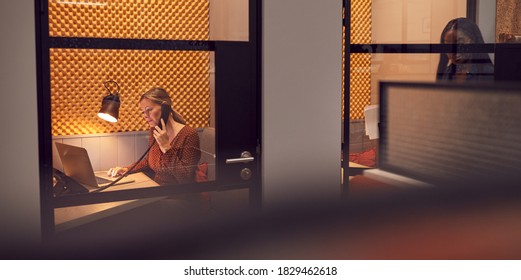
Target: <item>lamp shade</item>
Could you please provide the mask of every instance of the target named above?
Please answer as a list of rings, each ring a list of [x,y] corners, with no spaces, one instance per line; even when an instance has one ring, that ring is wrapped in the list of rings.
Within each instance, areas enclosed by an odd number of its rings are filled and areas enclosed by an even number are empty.
[[[120,102],[120,100],[119,95],[115,94],[106,95],[103,99],[101,108],[99,112],[98,111],[98,116],[103,119],[110,122],[117,122],[119,114]]]

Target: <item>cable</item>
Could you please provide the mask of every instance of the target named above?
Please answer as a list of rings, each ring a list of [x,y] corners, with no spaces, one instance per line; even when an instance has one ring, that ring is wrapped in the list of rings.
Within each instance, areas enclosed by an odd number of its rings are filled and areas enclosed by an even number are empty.
[[[134,164],[134,165],[130,167],[127,171],[115,180],[110,183],[107,185],[92,191],[89,193],[93,193],[100,192],[114,185],[133,171],[137,165],[149,152],[152,147],[156,142],[155,138],[152,143],[143,154]],[[196,148],[203,153],[210,155],[215,159],[216,158],[216,154],[205,151],[199,148]]]

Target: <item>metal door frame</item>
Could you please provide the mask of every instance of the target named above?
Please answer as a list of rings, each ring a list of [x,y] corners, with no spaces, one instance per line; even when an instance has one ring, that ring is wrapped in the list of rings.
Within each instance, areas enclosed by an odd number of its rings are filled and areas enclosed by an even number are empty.
[[[49,36],[48,5],[48,0],[35,0],[36,49],[37,69],[37,93],[40,191],[42,239],[45,240],[54,234],[54,208],[115,201],[171,195],[181,193],[250,188],[250,203],[255,209],[261,206],[261,188],[260,175],[261,159],[258,155],[255,160],[255,166],[259,175],[247,184],[240,185],[220,186],[218,181],[173,187],[165,186],[152,188],[87,194],[55,198],[52,191],[52,143],[51,120],[50,81],[50,49],[60,47],[76,48],[127,49],[171,50],[216,51],[216,46],[220,46],[224,42],[216,41],[176,40],[105,39],[95,38],[58,38]],[[249,0],[249,41],[238,44],[248,44],[252,51],[252,73],[251,77],[253,85],[252,92],[255,96],[255,100],[257,109],[255,113],[256,122],[252,125],[256,127],[257,138],[257,152],[260,156],[261,126],[261,116],[261,40],[262,0]],[[215,115],[220,115],[217,107]],[[216,128],[216,134],[220,133]]]

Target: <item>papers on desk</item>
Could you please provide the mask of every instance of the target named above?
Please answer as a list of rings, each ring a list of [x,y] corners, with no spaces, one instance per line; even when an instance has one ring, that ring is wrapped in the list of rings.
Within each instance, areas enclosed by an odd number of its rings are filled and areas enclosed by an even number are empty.
[[[378,130],[379,114],[379,105],[369,105],[364,108],[365,122],[365,127],[366,135],[368,135],[370,140],[376,139],[379,138]]]

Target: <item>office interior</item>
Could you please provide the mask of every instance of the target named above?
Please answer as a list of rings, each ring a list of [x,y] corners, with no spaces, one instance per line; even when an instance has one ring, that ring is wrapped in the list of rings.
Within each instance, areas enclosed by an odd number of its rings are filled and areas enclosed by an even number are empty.
[[[433,51],[406,51],[418,46],[439,45],[441,31],[450,18],[471,17],[481,29],[485,42],[478,51],[487,52],[493,61],[499,55],[497,46],[516,42],[521,31],[517,19],[519,0],[351,0],[294,0],[282,1],[208,0],[186,1],[178,6],[162,3],[151,9],[139,1],[45,1],[49,8],[49,37],[61,38],[144,39],[175,41],[205,41],[251,43],[252,15],[247,13],[253,4],[259,6],[258,33],[257,97],[259,149],[254,151],[256,183],[246,181],[242,186],[222,191],[218,175],[212,174],[208,191],[212,194],[214,211],[235,214],[250,211],[252,199],[266,216],[261,218],[227,220],[221,224],[206,218],[203,230],[169,229],[184,230],[178,239],[165,237],[165,228],[158,228],[156,233],[130,233],[116,243],[116,232],[101,240],[96,234],[118,226],[128,229],[157,225],[148,223],[159,208],[170,214],[179,206],[157,201],[175,191],[164,190],[150,193],[118,194],[134,203],[110,213],[111,203],[128,203],[115,195],[95,203],[87,198],[52,210],[52,223],[65,219],[67,223],[46,228],[48,209],[42,196],[42,170],[62,167],[55,150],[42,143],[42,133],[52,143],[59,142],[87,148],[94,169],[101,170],[135,161],[146,148],[148,134],[136,103],[145,88],[162,83],[173,92],[182,112],[203,137],[207,131],[218,133],[219,97],[216,93],[216,49],[197,51],[192,43],[187,51],[49,47],[49,100],[42,100],[37,48],[40,8],[32,1],[9,1],[2,4],[2,34],[7,37],[2,47],[2,88],[8,100],[2,103],[2,127],[14,135],[2,140],[2,150],[8,160],[3,172],[1,232],[7,258],[42,258],[82,256],[80,252],[71,252],[59,242],[45,242],[57,233],[67,239],[69,247],[80,235],[86,244],[107,244],[114,252],[85,252],[86,257],[115,258],[270,258],[406,259],[417,258],[519,258],[514,242],[519,239],[517,222],[504,225],[516,219],[516,198],[508,187],[491,196],[504,204],[486,204],[489,211],[476,211],[476,204],[491,202],[481,196],[452,201],[436,192],[434,201],[428,192],[412,196],[385,184],[367,182],[361,171],[378,167],[378,137],[368,133],[366,114],[373,113],[379,104],[380,81],[434,83],[440,53]],[[101,98],[107,94],[102,82],[115,79],[121,87],[122,104],[119,123],[115,126],[91,116],[89,112],[98,112]],[[214,134],[206,143],[207,161],[219,161]],[[192,215],[162,215],[160,222],[170,219],[184,226],[193,224]],[[95,219],[73,216],[85,207],[99,205]],[[166,249],[147,251],[145,236],[160,237],[155,245]],[[336,208],[321,207],[329,201],[349,202],[354,197],[361,197],[358,201]],[[489,235],[476,233],[487,217],[493,220]],[[164,15],[176,15],[152,23],[138,19],[148,16],[155,19]],[[284,234],[271,238],[264,235],[280,228],[288,229]],[[349,24],[343,27],[345,4],[350,9]],[[51,115],[42,118],[42,104],[48,104]],[[239,238],[235,229],[240,225],[248,236]],[[446,206],[444,216],[432,211],[440,205]],[[461,245],[457,247],[432,245],[442,241]],[[454,214],[449,210],[459,209],[458,202],[469,207]],[[136,246],[134,251],[120,248],[131,242]],[[68,209],[73,211],[57,219],[56,213]],[[308,214],[306,223],[292,218]],[[177,34],[164,24],[182,28]],[[213,230],[214,240],[203,234]],[[399,51],[387,51],[394,46],[400,46]],[[349,184],[354,175],[359,184]],[[425,216],[434,222],[425,225]],[[203,245],[189,247],[198,240]],[[461,243],[469,235],[475,238]],[[457,224],[458,218],[469,223]],[[180,20],[188,24],[184,30]]]

